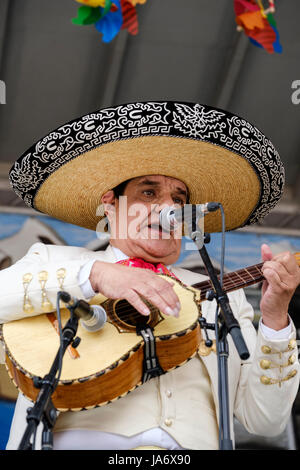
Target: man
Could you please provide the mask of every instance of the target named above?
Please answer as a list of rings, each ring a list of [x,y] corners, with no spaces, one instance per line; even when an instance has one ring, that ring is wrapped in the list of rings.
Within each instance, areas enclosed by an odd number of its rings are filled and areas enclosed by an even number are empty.
[[[151,271],[162,271],[190,286],[206,278],[175,267],[180,251],[180,239],[173,230],[166,237],[159,223],[159,214],[165,206],[183,206],[188,200],[197,204],[213,200],[220,201],[225,207],[227,229],[234,229],[266,214],[281,195],[282,170],[279,158],[271,143],[261,136],[260,131],[230,114],[202,106],[179,103],[137,103],[109,109],[75,121],[50,134],[19,159],[9,175],[14,187],[23,198],[37,209],[89,228],[96,226],[97,205],[101,202],[109,222],[111,234],[110,245],[106,251],[95,253],[80,248],[34,245],[23,259],[2,273],[5,292],[1,296],[2,303],[0,321],[5,322],[24,317],[27,310],[30,315],[38,314],[54,305],[59,281],[55,273],[64,268],[63,289],[75,296],[90,299],[98,292],[108,298],[128,300],[144,317],[150,313],[142,297],[160,309],[163,314],[177,318],[184,314],[184,308],[171,283]],[[198,354],[180,367],[152,379],[119,400],[97,408],[78,412],[64,412],[59,415],[54,431],[54,449],[129,449],[147,446],[155,446],[166,449],[218,449],[218,375],[216,354],[212,351],[203,355],[200,350]],[[233,313],[237,317],[250,354],[249,360],[241,361],[229,337],[229,395],[232,432],[234,414],[250,432],[275,436],[285,428],[298,387],[299,366],[297,358],[294,327],[288,315],[289,302],[300,280],[299,268],[291,253],[283,253],[274,257],[265,244],[262,248],[264,284],[261,305],[262,318],[257,335],[252,324],[253,312],[241,290],[229,294]],[[8,448],[17,448],[25,426],[25,412],[29,402],[21,394],[17,404]],[[215,302],[202,302],[202,314],[209,322],[214,320]],[[208,216],[205,228],[211,232],[220,230],[220,221],[214,216]],[[39,272],[47,272],[47,282],[41,288],[38,279]],[[22,280],[25,273],[32,273],[24,291]],[[127,205],[123,207],[119,193],[120,183]],[[226,135],[235,140],[235,152],[231,151],[232,141],[226,141]],[[266,159],[262,145],[267,146],[270,159]],[[70,142],[70,129],[77,129],[75,134]],[[141,269],[141,260],[146,263],[148,269]],[[84,126],[85,134],[79,133]],[[142,216],[136,217],[140,209]]]

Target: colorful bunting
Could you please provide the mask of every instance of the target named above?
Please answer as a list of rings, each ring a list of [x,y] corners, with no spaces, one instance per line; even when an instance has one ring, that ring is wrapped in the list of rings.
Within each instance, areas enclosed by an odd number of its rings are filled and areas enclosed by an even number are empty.
[[[267,52],[272,53],[276,52],[281,54],[282,50],[282,47],[280,43],[279,34],[273,14],[275,10],[274,0],[269,0],[269,7],[265,9],[261,0],[234,0],[234,9],[236,17],[236,22],[238,26],[238,30],[242,31],[242,29],[249,38],[251,43],[258,47],[264,48]]]
[[[126,1],[121,1],[122,7],[123,22],[122,29],[127,29],[130,34],[135,35],[138,33],[138,22],[136,10],[132,3],[130,1],[124,0]]]
[[[121,29],[127,29],[131,35],[136,35],[138,32],[138,21],[136,7],[137,4],[144,4],[148,0],[77,0],[75,1],[83,5],[78,8],[77,17],[72,19],[72,23],[78,25],[89,25],[94,24],[97,30],[102,33],[102,38],[103,42],[107,43],[114,39]]]
[[[77,17],[72,19],[73,24],[80,25],[94,25],[101,34],[103,42],[107,43],[113,40],[117,35],[121,29],[127,29],[130,34],[134,35],[138,34],[138,20],[136,8],[136,4],[145,4],[147,0],[74,0],[82,5],[78,8]],[[270,53],[282,53],[282,48],[280,41],[279,34],[273,14],[275,10],[274,0],[268,0],[269,6],[265,9],[262,0],[234,0],[234,8],[236,20],[239,31],[243,31],[249,38],[250,42],[256,46],[264,49]]]

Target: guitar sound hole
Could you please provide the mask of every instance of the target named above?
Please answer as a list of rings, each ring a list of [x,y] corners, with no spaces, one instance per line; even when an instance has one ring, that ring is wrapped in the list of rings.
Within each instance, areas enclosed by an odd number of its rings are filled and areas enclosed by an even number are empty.
[[[161,315],[159,310],[148,302],[144,300],[151,312],[149,316],[146,316],[139,313],[130,303],[123,299],[114,300],[108,299],[103,305],[107,313],[110,322],[121,332],[131,332],[136,331],[137,326],[138,328],[146,326],[155,327],[156,324],[163,319]]]
[[[122,323],[123,325],[134,329],[138,326],[142,325],[146,325],[151,321],[151,316],[146,316],[142,315],[133,308],[126,300],[122,299],[116,302],[114,306],[114,312],[117,317]]]

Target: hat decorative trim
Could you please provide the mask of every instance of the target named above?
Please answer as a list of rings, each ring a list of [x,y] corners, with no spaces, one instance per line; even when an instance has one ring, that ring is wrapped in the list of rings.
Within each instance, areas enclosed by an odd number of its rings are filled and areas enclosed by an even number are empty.
[[[257,204],[243,225],[255,223],[265,217],[276,204],[282,195],[284,183],[284,169],[278,153],[268,138],[252,124],[241,118],[228,112],[200,104],[177,102],[153,102],[132,103],[108,108],[88,114],[62,126],[50,133],[35,144],[16,161],[10,172],[10,182],[14,190],[28,206],[40,210],[35,204],[36,196],[46,180],[65,165],[80,156],[108,143],[150,136],[162,136],[206,142],[225,149],[245,159],[258,177],[260,188]]]

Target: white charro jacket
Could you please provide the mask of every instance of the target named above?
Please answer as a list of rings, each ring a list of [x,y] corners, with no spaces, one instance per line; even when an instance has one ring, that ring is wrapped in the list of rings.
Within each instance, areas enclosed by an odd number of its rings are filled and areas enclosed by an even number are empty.
[[[216,354],[212,352],[206,356],[196,356],[184,365],[166,374],[151,380],[124,397],[105,406],[85,411],[60,413],[55,428],[57,432],[68,429],[85,429],[116,433],[128,436],[159,426],[169,433],[185,449],[218,449],[218,371]],[[282,432],[286,426],[299,385],[299,367],[294,325],[290,337],[283,340],[271,340],[264,337],[259,328],[257,333],[252,323],[253,317],[253,309],[246,299],[242,289],[229,294],[232,310],[239,322],[250,354],[249,360],[241,361],[230,336],[228,336],[229,350],[228,370],[229,396],[231,416],[231,432],[233,438],[233,415],[237,418],[249,432],[262,435],[273,436]],[[48,299],[55,305],[57,292],[60,288],[59,273],[64,273],[63,288],[75,297],[82,298],[82,292],[78,284],[78,275],[82,266],[92,259],[97,259],[108,262],[117,262],[111,246],[101,252],[93,252],[83,248],[46,245],[39,243],[32,246],[26,256],[9,268],[0,272],[0,324],[28,316],[23,310],[25,292],[23,278],[24,274],[31,274],[28,279],[32,278],[25,287],[28,298],[34,309],[33,315],[41,313],[41,285],[38,274],[43,271],[47,273],[47,279],[45,287]],[[17,403],[9,441],[7,449],[17,448],[26,426],[26,410],[30,402],[20,393]],[[191,285],[207,278],[183,269],[174,267],[172,271],[184,284]],[[215,302],[204,301],[202,305],[202,313],[208,322],[214,322],[216,306]],[[271,361],[271,368],[265,369],[264,359]],[[213,331],[209,335],[213,339]]]

